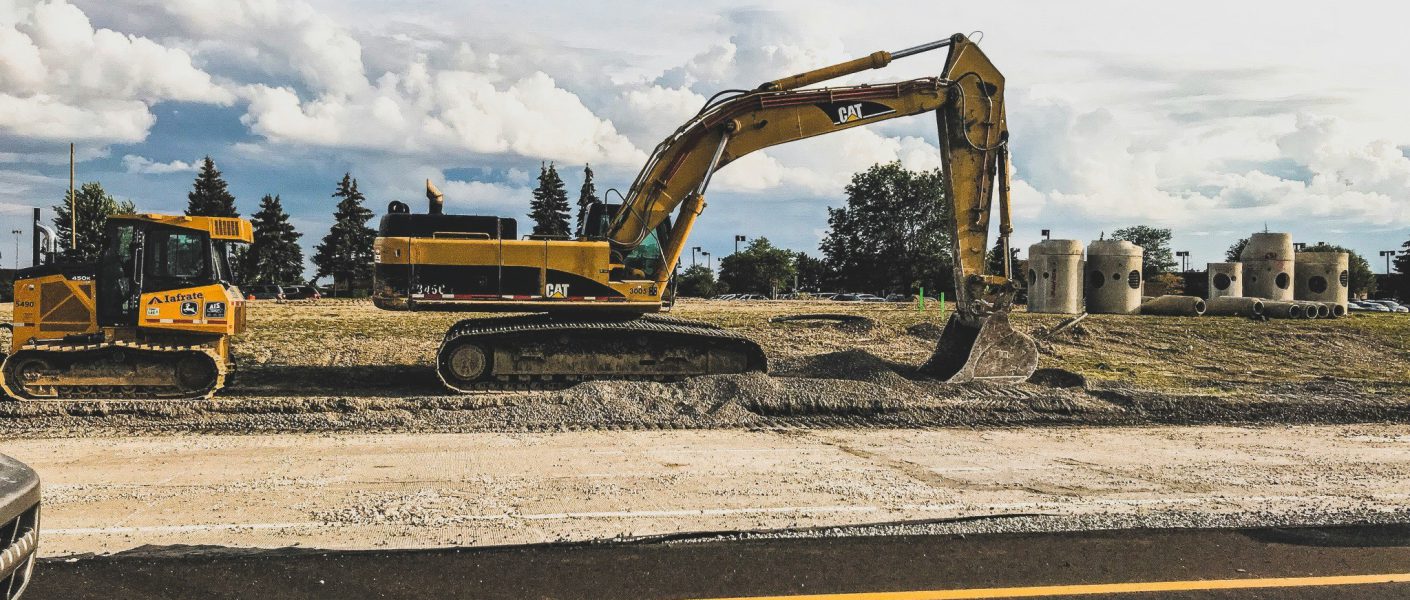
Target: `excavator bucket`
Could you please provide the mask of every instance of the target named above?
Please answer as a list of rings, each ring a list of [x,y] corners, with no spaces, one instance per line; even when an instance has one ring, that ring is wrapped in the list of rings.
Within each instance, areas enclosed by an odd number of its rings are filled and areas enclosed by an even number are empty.
[[[934,354],[922,368],[923,372],[951,383],[965,383],[975,381],[1009,384],[1026,381],[1037,369],[1037,351],[1033,340],[1028,336],[1012,329],[1006,312],[986,316],[952,315],[939,340]]]

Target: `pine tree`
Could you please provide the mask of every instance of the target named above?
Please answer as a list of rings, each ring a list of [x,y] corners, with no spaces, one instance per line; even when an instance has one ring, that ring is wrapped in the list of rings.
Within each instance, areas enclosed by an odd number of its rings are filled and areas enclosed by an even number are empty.
[[[594,179],[594,173],[589,164],[585,165],[584,174],[584,181],[580,190],[580,194],[577,203],[579,208],[576,221],[576,231],[579,236],[585,235],[584,227],[589,206],[598,202],[599,200],[596,194]]]
[[[1400,274],[1410,276],[1410,241],[1406,241],[1402,247],[1403,249],[1393,260],[1395,271]]]
[[[70,206],[74,205],[70,196],[66,191],[62,204],[53,207],[55,214],[54,221],[59,249],[67,260],[78,262],[89,262],[97,259],[102,247],[103,232],[109,215],[136,213],[135,205],[127,200],[119,202],[106,192],[99,182],[88,182],[75,191],[77,215],[77,252],[73,247],[73,230]]]
[[[238,217],[239,213],[236,209],[234,196],[229,193],[227,184],[211,158],[206,155],[192,189],[188,194],[188,206],[184,214],[189,216]]]
[[[314,279],[332,275],[335,285],[344,281],[350,286],[369,281],[372,275],[373,259],[372,250],[376,232],[365,223],[373,217],[372,211],[361,205],[365,198],[357,188],[357,181],[346,173],[332,197],[340,198],[334,214],[335,221],[328,233],[317,247],[313,261],[318,270]]]
[[[532,235],[544,235],[565,236],[569,235],[569,220],[570,208],[565,187],[554,166],[551,162],[547,167],[541,166],[538,186],[534,191],[529,216],[535,223],[532,231]]]
[[[241,273],[245,284],[286,284],[303,282],[303,253],[297,241],[301,236],[289,221],[289,215],[283,210],[280,196],[265,195],[261,201],[260,208],[252,217],[254,241],[245,253]]]

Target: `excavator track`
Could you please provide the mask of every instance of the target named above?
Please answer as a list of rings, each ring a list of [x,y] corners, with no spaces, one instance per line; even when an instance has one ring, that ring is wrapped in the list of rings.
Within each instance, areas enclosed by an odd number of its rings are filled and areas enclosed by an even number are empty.
[[[124,341],[81,343],[51,341],[26,344],[19,351],[5,357],[0,369],[0,385],[11,399],[25,401],[110,400],[154,400],[171,401],[208,399],[223,386],[227,373],[227,367],[215,351],[203,346],[176,346]]]
[[[437,372],[446,387],[459,392],[516,389],[548,389],[566,387],[585,380],[600,379],[671,381],[693,376],[768,371],[764,351],[750,339],[709,323],[652,315],[613,317],[568,317],[549,315],[521,316],[463,320],[449,329],[437,355]]]

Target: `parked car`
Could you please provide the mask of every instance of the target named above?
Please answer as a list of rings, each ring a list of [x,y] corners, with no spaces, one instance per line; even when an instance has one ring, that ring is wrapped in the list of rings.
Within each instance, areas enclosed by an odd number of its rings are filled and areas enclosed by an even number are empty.
[[[0,599],[14,600],[22,594],[32,578],[34,562],[39,538],[40,484],[38,477],[33,470],[13,458],[0,454]]]
[[[760,294],[740,294],[733,298],[735,300],[768,300],[768,297]]]
[[[905,302],[910,302],[915,297],[911,295],[901,294],[890,294],[885,297],[885,302],[896,302],[900,303]]]
[[[284,290],[281,286],[275,285],[252,285],[242,289],[248,297],[257,300],[282,300],[286,299]]]
[[[1355,312],[1391,312],[1390,308],[1377,303],[1363,300],[1349,303],[1349,310]]]
[[[843,294],[838,294],[832,298],[833,301],[846,302],[885,302],[885,299],[871,294],[859,293],[845,293]]]
[[[1369,300],[1363,301],[1386,307],[1391,312],[1410,312],[1410,309],[1392,300]]]
[[[308,299],[315,300],[321,299],[322,294],[316,287],[307,285],[295,285],[291,286],[281,286],[286,300],[304,300]]]

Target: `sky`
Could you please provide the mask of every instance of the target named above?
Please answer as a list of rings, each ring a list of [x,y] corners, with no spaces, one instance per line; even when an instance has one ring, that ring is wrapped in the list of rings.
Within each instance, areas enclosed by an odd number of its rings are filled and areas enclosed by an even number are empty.
[[[1141,223],[1173,229],[1175,250],[1189,250],[1192,266],[1222,260],[1225,248],[1253,231],[1288,231],[1300,242],[1348,245],[1383,270],[1378,253],[1410,240],[1410,84],[1409,7],[1383,2],[889,2],[697,0],[693,2],[502,0],[341,0],[0,0],[0,263],[26,265],[6,235],[18,228],[27,241],[30,207],[58,204],[67,190],[69,142],[76,144],[78,182],[95,181],[147,212],[181,212],[201,156],[213,157],[247,217],[265,194],[280,194],[309,256],[330,225],[335,183],[351,172],[379,215],[393,199],[422,207],[425,178],[440,184],[451,212],[525,217],[538,165],[554,161],[575,199],[583,164],[593,165],[599,190],[628,187],[652,148],[698,110],[709,95],[865,55],[970,32],[1006,77],[1015,183],[1015,246],[1026,249],[1047,228],[1055,238],[1089,240]],[[733,162],[716,177],[690,243],[723,257],[739,234],[814,254],[827,226],[827,207],[843,206],[849,176],[875,163],[897,160],[916,170],[939,166],[934,119],[920,115],[773,148]],[[854,75],[842,83],[886,82],[937,74],[944,51],[898,60],[886,69]]]

